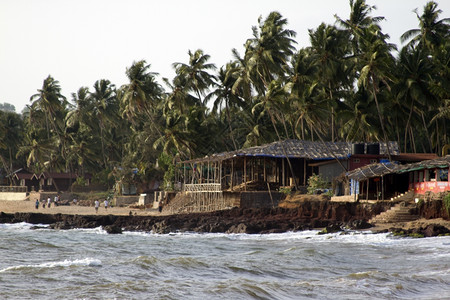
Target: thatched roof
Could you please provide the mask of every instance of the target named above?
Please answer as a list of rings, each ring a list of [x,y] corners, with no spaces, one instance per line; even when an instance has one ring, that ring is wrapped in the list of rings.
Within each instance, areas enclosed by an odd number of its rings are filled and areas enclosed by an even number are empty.
[[[346,174],[348,178],[359,181],[366,180],[370,178],[379,177],[387,174],[398,173],[404,173],[418,170],[440,168],[450,168],[450,155],[447,156],[435,159],[422,161],[420,162],[403,165],[399,165],[391,162],[381,163],[377,163],[365,166],[351,171]]]
[[[386,162],[384,163],[374,163],[351,171],[346,174],[348,178],[358,181],[366,180],[369,178],[377,177],[392,173],[393,173],[401,166],[391,162]]]
[[[352,143],[348,142],[331,142],[307,141],[291,139],[259,146],[252,147],[240,150],[215,154],[201,158],[190,160],[184,162],[196,162],[217,161],[221,161],[229,159],[233,157],[262,157],[283,158],[287,157],[292,158],[303,158],[313,160],[320,160],[343,159],[348,158],[351,154]],[[391,154],[395,155],[399,154],[399,151],[397,142],[389,142]],[[387,148],[385,143],[380,143],[380,154],[387,154]]]
[[[403,165],[397,171],[397,173],[403,173],[418,170],[427,169],[442,168],[446,168],[450,167],[450,155],[449,155],[435,159],[422,161],[420,162]]]

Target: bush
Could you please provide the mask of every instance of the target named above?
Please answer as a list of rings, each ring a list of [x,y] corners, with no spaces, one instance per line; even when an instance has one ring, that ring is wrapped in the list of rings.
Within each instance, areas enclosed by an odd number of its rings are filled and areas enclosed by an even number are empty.
[[[316,190],[321,189],[328,189],[329,187],[329,183],[319,175],[314,174],[308,178],[308,185],[307,190],[308,194],[315,194]]]
[[[291,194],[292,190],[290,187],[280,187],[279,191],[285,195],[286,196],[292,195]]]
[[[450,193],[446,195],[443,200],[444,206],[446,209],[448,215],[450,216]]]

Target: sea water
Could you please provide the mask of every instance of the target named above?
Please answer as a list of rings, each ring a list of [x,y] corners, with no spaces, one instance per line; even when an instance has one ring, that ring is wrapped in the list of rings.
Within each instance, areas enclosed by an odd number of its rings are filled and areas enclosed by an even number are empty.
[[[0,224],[0,299],[450,299],[450,237],[438,237],[421,239],[397,238],[387,234],[372,234],[368,232],[354,232],[318,235],[318,231],[308,231],[261,235],[235,234],[208,234],[186,233],[160,234],[129,232],[119,235],[108,235],[102,228],[69,230],[35,229],[29,223],[14,224]]]

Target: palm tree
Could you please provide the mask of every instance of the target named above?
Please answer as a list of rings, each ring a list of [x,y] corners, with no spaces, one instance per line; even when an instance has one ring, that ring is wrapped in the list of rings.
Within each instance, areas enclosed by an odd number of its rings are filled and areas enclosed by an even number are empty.
[[[66,115],[65,122],[67,127],[74,127],[80,123],[87,123],[86,121],[88,113],[90,110],[89,88],[85,87],[81,87],[76,93],[72,93],[72,101],[75,105],[75,109],[70,110]]]
[[[335,16],[337,24],[345,30],[350,34],[349,40],[353,50],[353,55],[359,55],[360,51],[360,37],[366,29],[374,24],[378,24],[380,21],[384,20],[384,17],[377,16],[375,17],[371,16],[372,11],[376,10],[376,6],[371,6],[367,4],[365,0],[350,0],[350,14],[347,20],[342,19],[336,15]]]
[[[54,156],[55,151],[54,140],[48,140],[42,139],[38,140],[33,138],[29,135],[26,135],[24,145],[20,147],[16,155],[16,157],[26,156],[26,163],[27,167],[32,169],[34,172],[38,173],[48,169],[50,162]]]
[[[216,69],[215,64],[207,63],[211,56],[204,54],[202,50],[198,49],[193,54],[189,49],[188,53],[189,57],[189,64],[179,63],[174,63],[173,66],[176,72],[177,76],[184,82],[186,90],[195,94],[198,98],[199,102],[203,102],[202,97],[206,95],[206,91],[211,87],[215,85],[215,76],[207,72]]]
[[[175,155],[175,151],[180,154],[181,157],[185,159],[191,159],[195,153],[194,147],[191,143],[189,137],[189,133],[186,129],[185,123],[187,122],[186,117],[177,113],[173,111],[167,111],[164,116],[164,134],[159,137],[154,143],[154,148],[162,147],[163,152],[171,156]]]
[[[258,93],[263,95],[272,81],[279,78],[284,78],[287,71],[287,67],[289,59],[295,50],[294,44],[296,43],[292,38],[296,36],[295,32],[291,30],[285,29],[287,22],[278,12],[271,12],[267,18],[263,22],[261,16],[258,20],[258,27],[253,27],[253,38],[246,41],[245,48],[245,53],[244,57],[253,86]]]
[[[238,146],[234,137],[233,133],[232,124],[232,120],[230,111],[235,108],[242,107],[244,104],[244,100],[233,92],[233,87],[237,80],[238,76],[239,68],[236,62],[229,62],[225,68],[220,68],[218,76],[218,84],[215,90],[210,95],[210,97],[215,97],[213,111],[217,112],[219,108],[224,104],[225,106],[225,112],[227,117],[230,136],[235,150],[237,150]]]
[[[398,61],[398,73],[397,77],[398,79],[397,87],[399,100],[407,107],[409,112],[404,134],[405,150],[406,153],[407,139],[407,134],[411,128],[411,120],[415,111],[421,117],[422,112],[427,110],[432,103],[434,98],[428,89],[433,76],[434,68],[430,59],[424,50],[420,48],[413,49],[409,47],[405,47],[400,51],[400,55]],[[431,139],[428,138],[430,149],[428,150],[432,151]],[[428,131],[425,126],[425,132],[428,137]]]
[[[394,60],[392,56],[391,51],[395,49],[395,45],[387,43],[386,40],[388,36],[382,33],[380,27],[374,24],[373,25],[363,30],[363,34],[360,36],[362,50],[359,59],[361,66],[358,84],[371,93],[376,105],[381,128],[383,133],[384,141],[386,142],[389,159],[391,161],[391,155],[388,140],[388,138],[383,119],[383,113],[381,110],[377,95],[379,94],[381,85],[389,90],[390,88],[389,82],[393,80],[391,74],[392,66],[394,66]]]
[[[438,46],[443,44],[449,37],[450,33],[450,18],[446,18],[439,20],[439,16],[443,11],[437,8],[437,3],[433,1],[429,1],[424,7],[423,15],[419,16],[416,8],[414,11],[419,21],[420,29],[412,29],[405,32],[401,37],[401,41],[404,42],[409,41],[408,45],[412,46],[419,45],[423,46],[433,52]]]
[[[92,110],[90,113],[93,115],[94,119],[98,120],[98,123],[100,131],[100,137],[104,167],[107,167],[107,157],[105,153],[105,130],[107,124],[114,125],[114,115],[115,111],[113,109],[115,105],[116,99],[115,89],[113,84],[108,80],[101,79],[95,82],[94,87],[94,92],[89,94],[92,104]]]
[[[67,103],[65,97],[61,93],[61,89],[58,81],[53,79],[50,75],[44,80],[42,88],[38,90],[39,93],[33,95],[30,99],[32,103],[30,109],[35,110],[39,110],[43,112],[45,116],[45,124],[46,124],[48,139],[50,136],[50,130],[54,130],[57,135],[61,132],[62,119],[64,118],[65,108]]]
[[[145,59],[137,62],[133,62],[132,66],[126,70],[126,74],[129,80],[129,83],[121,87],[120,95],[120,99],[122,107],[122,115],[127,117],[133,124],[137,121],[135,119],[143,112],[145,116],[151,120],[155,128],[159,133],[159,129],[155,120],[154,113],[153,111],[160,101],[163,90],[161,86],[156,81],[157,73],[150,72],[149,70],[151,66],[146,64]]]
[[[328,99],[328,103],[331,113],[331,140],[335,141],[335,127],[334,112],[339,100],[339,93],[345,89],[351,87],[351,82],[349,82],[349,72],[351,69],[347,67],[345,59],[350,53],[347,46],[348,34],[344,31],[337,30],[336,27],[322,23],[316,30],[309,30],[311,46],[311,56],[318,68],[318,82],[321,83],[324,93],[324,97]]]

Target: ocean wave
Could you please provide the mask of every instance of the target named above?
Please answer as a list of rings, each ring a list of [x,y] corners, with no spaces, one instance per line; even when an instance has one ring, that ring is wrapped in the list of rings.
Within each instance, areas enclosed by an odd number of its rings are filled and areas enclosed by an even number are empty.
[[[21,223],[4,223],[0,224],[0,229],[11,230],[29,230],[35,228],[47,228],[50,226],[47,224],[34,224],[23,222],[19,222]]]
[[[67,260],[54,262],[50,262],[34,265],[21,265],[8,267],[1,270],[0,269],[0,273],[2,273],[10,271],[23,270],[39,268],[51,268],[60,267],[83,266],[90,266],[88,267],[97,266],[101,266],[102,264],[101,260],[90,258],[84,258],[86,259],[72,260]]]
[[[100,227],[90,228],[75,228],[67,230],[69,232],[83,232],[87,233],[102,234],[107,235],[106,229],[105,231],[102,226],[98,226]]]

